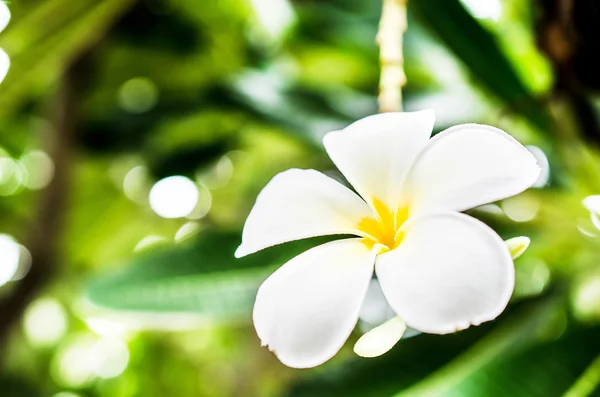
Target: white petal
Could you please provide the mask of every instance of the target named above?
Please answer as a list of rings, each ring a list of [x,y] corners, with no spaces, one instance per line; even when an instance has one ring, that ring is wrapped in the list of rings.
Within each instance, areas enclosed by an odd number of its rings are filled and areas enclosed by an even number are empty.
[[[379,356],[390,350],[402,337],[406,329],[406,325],[400,317],[396,316],[379,326],[364,334],[356,343],[354,347],[354,352],[361,357],[370,358]]]
[[[330,157],[346,178],[366,201],[372,204],[375,198],[389,206],[391,202],[395,204],[397,200],[392,200],[398,193],[406,171],[417,155],[427,144],[434,125],[434,113],[430,110],[406,113],[385,113],[367,117],[352,124],[343,130],[328,133],[324,138],[323,143]]]
[[[10,20],[11,16],[10,10],[9,9],[7,5],[2,1],[0,1],[0,33],[7,26]]]
[[[291,169],[275,176],[265,187],[258,196],[257,200],[246,221],[242,236],[242,243],[235,253],[236,257],[241,257],[268,247],[290,241],[317,236],[341,234],[362,234],[355,229],[363,218],[373,216],[370,208],[360,197],[336,181],[314,170]]]
[[[253,319],[257,333],[263,344],[268,346],[285,365],[297,368],[305,368],[317,366],[332,358],[344,344],[357,322],[360,308],[367,291],[372,275],[375,256],[359,239],[346,239],[327,243],[312,249],[296,257],[284,265],[266,280],[259,289],[254,309]]]
[[[519,236],[506,240],[505,243],[509,249],[512,259],[514,260],[521,256],[525,252],[529,246],[531,241],[529,237],[523,236]]]
[[[474,124],[466,124],[450,128],[431,139],[426,148],[419,154],[409,172],[403,192],[410,204],[411,213],[442,211],[446,210],[461,211],[518,194],[534,184],[541,172],[534,156],[518,142],[506,133],[494,127]]]
[[[2,83],[8,72],[10,67],[10,59],[8,55],[0,48],[0,83]]]
[[[409,326],[423,332],[445,334],[494,319],[505,309],[514,288],[514,266],[508,249],[502,239],[490,228],[476,219],[460,213],[445,213],[428,215],[410,220],[403,226],[404,238],[397,249],[381,255],[377,258],[376,271],[382,290],[393,309]]]

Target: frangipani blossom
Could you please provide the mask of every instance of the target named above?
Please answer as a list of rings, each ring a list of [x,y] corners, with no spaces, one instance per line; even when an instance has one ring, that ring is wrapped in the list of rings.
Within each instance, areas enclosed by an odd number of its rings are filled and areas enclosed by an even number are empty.
[[[371,279],[375,272],[387,302],[405,325],[421,332],[439,334],[451,333],[495,318],[505,309],[514,287],[514,269],[510,252],[503,240],[485,224],[460,212],[468,209],[515,195],[529,188],[538,178],[540,169],[531,153],[505,132],[489,126],[470,124],[455,126],[430,139],[434,123],[434,112],[427,110],[410,113],[387,113],[366,117],[341,130],[328,133],[324,138],[324,146],[330,157],[358,194],[318,171],[293,169],[277,174],[260,193],[244,227],[241,244],[235,255],[240,257],[289,241],[324,235],[354,235],[315,247],[292,259],[272,274],[261,286],[256,297],[253,320],[259,338],[289,367],[304,368],[317,366],[332,358],[344,344],[354,328]]]

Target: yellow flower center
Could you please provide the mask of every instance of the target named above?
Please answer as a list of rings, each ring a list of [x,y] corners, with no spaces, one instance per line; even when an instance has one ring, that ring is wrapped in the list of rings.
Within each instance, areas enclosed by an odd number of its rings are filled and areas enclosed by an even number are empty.
[[[403,238],[403,233],[398,231],[408,218],[408,207],[404,207],[395,212],[391,210],[380,200],[374,198],[373,205],[376,214],[376,218],[365,217],[359,222],[358,229],[371,237],[365,237],[364,242],[370,249],[376,244],[380,244],[385,247],[382,253],[397,248],[400,244]]]

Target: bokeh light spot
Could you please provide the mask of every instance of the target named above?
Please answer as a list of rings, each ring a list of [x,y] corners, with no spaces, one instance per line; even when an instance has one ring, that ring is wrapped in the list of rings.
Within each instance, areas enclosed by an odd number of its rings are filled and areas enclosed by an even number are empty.
[[[224,187],[228,184],[231,179],[233,175],[234,169],[234,165],[229,156],[225,155],[221,157],[209,171],[198,176],[198,179],[202,181],[209,189],[216,189]]]
[[[1,286],[12,280],[14,276],[18,271],[21,253],[21,247],[11,236],[4,234],[0,234],[0,286]]]
[[[461,2],[474,17],[480,19],[490,19],[495,21],[499,20],[502,14],[502,5],[500,0],[461,0]]]
[[[17,270],[11,279],[11,281],[17,281],[23,279],[27,275],[31,268],[32,262],[32,258],[31,254],[27,248],[23,245],[19,245],[20,254],[19,255],[19,262]]]
[[[129,171],[125,176],[123,180],[123,189],[126,196],[132,201],[140,203],[147,203],[149,186],[149,170],[143,166],[136,166]]]
[[[67,316],[63,307],[56,299],[50,298],[40,298],[30,304],[25,313],[24,318],[24,329],[27,340],[34,346],[43,347],[54,346],[65,334],[68,327],[68,323]]]
[[[295,15],[292,6],[288,0],[251,0],[251,4],[257,19],[263,29],[271,39],[277,39],[288,29],[295,19]]]
[[[142,77],[137,77],[127,81],[120,87],[118,95],[118,100],[121,107],[126,111],[132,113],[143,113],[148,111],[154,107],[158,101],[158,90],[155,84],[150,79]]]
[[[192,211],[187,217],[188,219],[192,219],[196,220],[205,217],[212,207],[212,195],[208,188],[203,185],[198,185],[198,201],[196,205]]]
[[[94,348],[99,359],[95,371],[95,375],[101,378],[108,379],[116,377],[122,374],[127,367],[129,360],[129,351],[127,345],[121,340],[114,338],[103,338],[97,342]]]
[[[600,320],[600,275],[596,274],[589,275],[589,274],[579,280],[581,281],[575,287],[571,300],[573,305],[575,315],[580,319],[586,321],[596,321]]]
[[[138,242],[134,248],[134,252],[138,252],[157,245],[165,243],[167,240],[165,237],[157,235],[150,235],[143,238],[143,239]]]
[[[181,176],[171,176],[158,181],[152,188],[149,195],[150,206],[156,214],[164,218],[178,218],[188,216],[194,209],[198,202],[199,194],[197,186],[188,178]]]
[[[197,222],[191,221],[186,223],[176,232],[176,233],[174,237],[175,241],[181,241],[186,239],[196,234],[201,230],[201,225]]]
[[[17,162],[13,158],[6,156],[5,158],[5,152],[0,154],[0,196],[11,196],[21,191],[24,186],[27,174],[27,171]]]
[[[78,335],[65,343],[65,344],[58,352],[54,362],[54,373],[57,383],[67,387],[82,387],[91,383],[98,378],[107,379],[119,376],[126,368],[129,362],[129,351],[127,345],[121,340],[114,338],[98,338],[91,335]]]
[[[8,55],[0,48],[0,83],[3,83],[2,82],[6,76],[10,68],[10,59]],[[0,2],[1,5],[3,3],[1,2]]]
[[[54,175],[54,163],[50,157],[44,152],[36,150],[35,151],[31,151],[25,154],[21,157],[20,162],[27,172],[28,176],[27,180],[24,182],[26,187],[32,190],[37,190],[42,189],[48,185]]]
[[[516,222],[527,222],[533,220],[538,214],[540,207],[540,203],[538,199],[530,195],[521,195],[513,197],[507,199],[502,202],[502,208],[507,216],[512,220]]]

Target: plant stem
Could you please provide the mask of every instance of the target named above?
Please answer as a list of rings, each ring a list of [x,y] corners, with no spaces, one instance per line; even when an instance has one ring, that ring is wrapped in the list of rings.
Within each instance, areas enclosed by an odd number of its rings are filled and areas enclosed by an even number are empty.
[[[380,112],[391,112],[403,110],[402,101],[402,88],[406,83],[406,76],[404,72],[403,43],[403,35],[407,28],[407,24],[406,5],[408,0],[383,0],[383,5],[379,28],[377,35],[377,42],[380,48],[380,58],[381,70],[378,101]]]
[[[563,397],[586,397],[591,395],[600,383],[600,356],[599,354],[576,381],[563,395]]]

